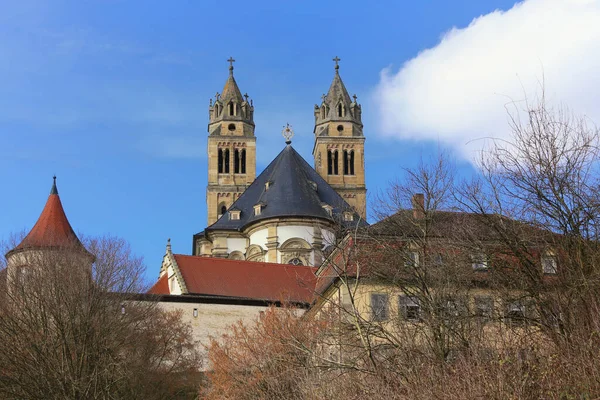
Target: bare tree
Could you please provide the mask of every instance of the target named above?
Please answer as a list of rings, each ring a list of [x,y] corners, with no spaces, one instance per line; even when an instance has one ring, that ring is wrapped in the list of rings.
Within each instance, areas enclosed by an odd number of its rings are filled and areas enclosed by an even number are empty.
[[[143,264],[141,259],[133,256],[126,241],[111,237],[85,240],[92,254],[71,248],[56,248],[22,252],[19,269],[9,272],[0,302],[0,398],[39,399],[127,399],[142,398],[146,399],[183,398],[194,393],[200,360],[189,327],[183,323],[179,315],[161,311],[156,302],[137,302],[133,296],[144,288],[142,280]]]

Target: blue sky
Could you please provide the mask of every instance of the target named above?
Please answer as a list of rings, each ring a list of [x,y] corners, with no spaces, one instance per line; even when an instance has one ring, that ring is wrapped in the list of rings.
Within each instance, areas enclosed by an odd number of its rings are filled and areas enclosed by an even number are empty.
[[[498,106],[492,104],[474,116],[468,111],[479,104],[483,82],[497,82],[496,75],[469,71],[472,77],[452,76],[473,66],[468,57],[475,57],[485,71],[494,69],[484,63],[502,51],[512,26],[517,28],[531,25],[526,18],[535,20],[540,0],[530,0],[514,7],[515,1],[243,1],[38,1],[22,0],[0,4],[0,181],[4,192],[0,199],[0,238],[33,226],[46,201],[54,173],[58,176],[58,188],[68,216],[75,230],[89,235],[112,234],[128,239],[136,253],[145,257],[150,280],[157,275],[167,238],[171,237],[174,252],[190,254],[192,235],[205,227],[206,145],[208,100],[224,86],[229,56],[236,58],[235,75],[240,88],[254,100],[259,173],[284,146],[281,127],[289,121],[296,133],[292,144],[312,164],[313,107],[328,88],[334,73],[332,56],[341,57],[340,72],[350,94],[356,93],[363,107],[366,141],[367,188],[372,196],[402,171],[442,147],[457,155],[462,173],[472,172],[465,144],[485,130],[486,112]],[[535,76],[541,63],[544,72],[552,77],[557,58],[550,47],[528,73]],[[569,8],[598,7],[598,2],[589,0],[547,0]],[[512,76],[521,72],[517,63],[501,68]],[[587,9],[573,14],[574,25],[591,11]],[[580,107],[586,112],[597,104],[595,96]],[[444,87],[450,81],[464,85],[465,93],[460,89]],[[579,73],[590,77],[595,61]],[[562,98],[564,92],[559,85],[552,91]],[[469,109],[451,109],[470,102]],[[588,37],[596,31],[576,33]],[[581,51],[590,49],[587,40]]]

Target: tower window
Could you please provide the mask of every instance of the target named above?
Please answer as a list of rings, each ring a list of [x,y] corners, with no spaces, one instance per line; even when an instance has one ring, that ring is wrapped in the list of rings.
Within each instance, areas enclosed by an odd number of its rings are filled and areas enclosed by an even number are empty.
[[[338,117],[343,117],[343,105],[340,103],[338,106]]]
[[[349,173],[349,155],[347,150],[344,150],[343,153],[343,171],[344,175],[348,175]]]
[[[238,174],[239,172],[240,174],[240,153],[238,149],[235,149],[234,152],[234,173]]]
[[[219,218],[226,213],[227,209],[226,205],[223,203],[221,203],[218,208],[218,218]]]
[[[246,173],[246,150],[242,148],[240,158],[241,156],[241,173],[244,174]]]
[[[344,129],[343,125],[338,125],[337,127],[337,131],[341,133],[341,131],[342,133]]]
[[[235,131],[236,128],[235,124],[231,123],[233,124],[229,124],[228,126],[228,130],[231,131]]]
[[[224,171],[225,173],[229,173],[230,171],[230,165],[229,167],[230,161],[230,151],[229,149],[225,149],[224,152]]]
[[[327,151],[328,175],[332,175],[333,173],[333,158],[332,151],[330,150]]]
[[[343,161],[344,175],[354,175],[354,151],[352,150],[348,151],[344,150],[343,155]]]
[[[339,164],[339,154],[337,150],[336,149],[333,153],[333,174],[338,176],[339,172],[338,168]]]
[[[219,105],[217,104],[215,104],[214,109],[214,116],[216,119],[219,115]]]
[[[234,116],[235,107],[233,103],[229,103],[229,114],[230,116]]]
[[[224,168],[223,167],[223,149],[218,148],[218,173],[223,173]]]

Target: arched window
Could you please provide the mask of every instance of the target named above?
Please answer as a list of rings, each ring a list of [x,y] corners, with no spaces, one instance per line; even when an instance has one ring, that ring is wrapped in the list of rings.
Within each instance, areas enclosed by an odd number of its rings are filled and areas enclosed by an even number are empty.
[[[349,171],[350,175],[354,175],[355,173],[354,163],[355,161],[355,154],[353,150],[352,149],[349,153]]]
[[[215,112],[214,116],[216,119],[219,115],[219,105],[217,104],[215,104],[214,109],[214,114]]]
[[[241,173],[244,174],[246,173],[246,151],[247,150],[243,149],[241,151]]]
[[[234,173],[236,173],[236,174],[240,173],[240,153],[238,149],[235,149],[234,152]]]
[[[336,149],[333,153],[333,174],[338,176],[339,172],[338,168],[339,164],[339,155],[337,150]]]
[[[343,115],[343,105],[340,103],[338,106],[338,117],[342,117]]]
[[[321,119],[325,119],[326,115],[326,110],[324,104],[321,109]]]
[[[234,103],[230,102],[229,105],[229,115],[232,116],[236,114],[234,114],[235,108]]]
[[[349,151],[345,150],[343,152],[343,171],[344,175],[348,175],[349,173],[349,167],[348,162],[349,164],[349,157],[348,152]]]
[[[224,215],[227,211],[227,207],[226,206],[223,202],[219,204],[217,208],[217,218],[219,218]]]
[[[328,175],[332,175],[333,173],[333,160],[332,151],[328,149],[327,154]]]
[[[230,153],[229,149],[225,149],[224,152],[224,167],[223,169],[225,173],[229,173],[230,171]]]
[[[218,151],[218,173],[223,173],[223,149],[219,148]]]
[[[304,265],[301,259],[299,258],[291,258],[293,259],[289,260],[288,264],[299,266],[300,265]]]

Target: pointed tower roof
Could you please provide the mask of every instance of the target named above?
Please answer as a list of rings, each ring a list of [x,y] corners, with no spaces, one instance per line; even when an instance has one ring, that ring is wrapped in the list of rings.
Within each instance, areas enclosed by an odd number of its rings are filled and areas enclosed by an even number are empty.
[[[335,69],[335,73],[334,77],[327,94],[325,98],[325,102],[329,104],[333,108],[338,102],[341,98],[348,107],[352,102],[347,90],[339,74],[339,63],[340,59],[336,57],[333,61],[336,61]]]
[[[230,57],[229,62],[230,62],[229,71],[229,75],[222,92],[220,98],[223,103],[227,103],[232,100],[233,100],[241,104],[243,102],[243,98],[240,90],[234,77],[233,72],[234,68],[233,65],[234,59]]]
[[[315,128],[314,132],[319,136],[327,136],[329,127],[321,124],[332,122],[352,122],[354,131],[352,136],[362,136],[361,106],[357,102],[357,98],[355,94],[352,100],[343,82],[339,73],[339,57],[332,59],[335,63],[335,72],[333,80],[326,95],[322,95],[322,101],[320,105],[315,105]]]
[[[353,212],[355,224],[359,217],[348,204],[296,151],[289,142],[279,154],[231,206],[227,213],[206,230],[241,230],[251,224],[265,219],[279,217],[304,217],[325,219],[342,222],[342,214],[349,211]],[[229,211],[235,209],[241,211],[238,219],[230,218]],[[255,206],[260,206],[260,214],[256,214]],[[360,224],[367,224],[362,219]]]
[[[13,251],[35,248],[48,248],[65,247],[80,250],[87,252],[70,225],[63,208],[58,192],[56,184],[56,177],[53,177],[54,181],[46,204],[41,214],[33,228],[23,240]]]

